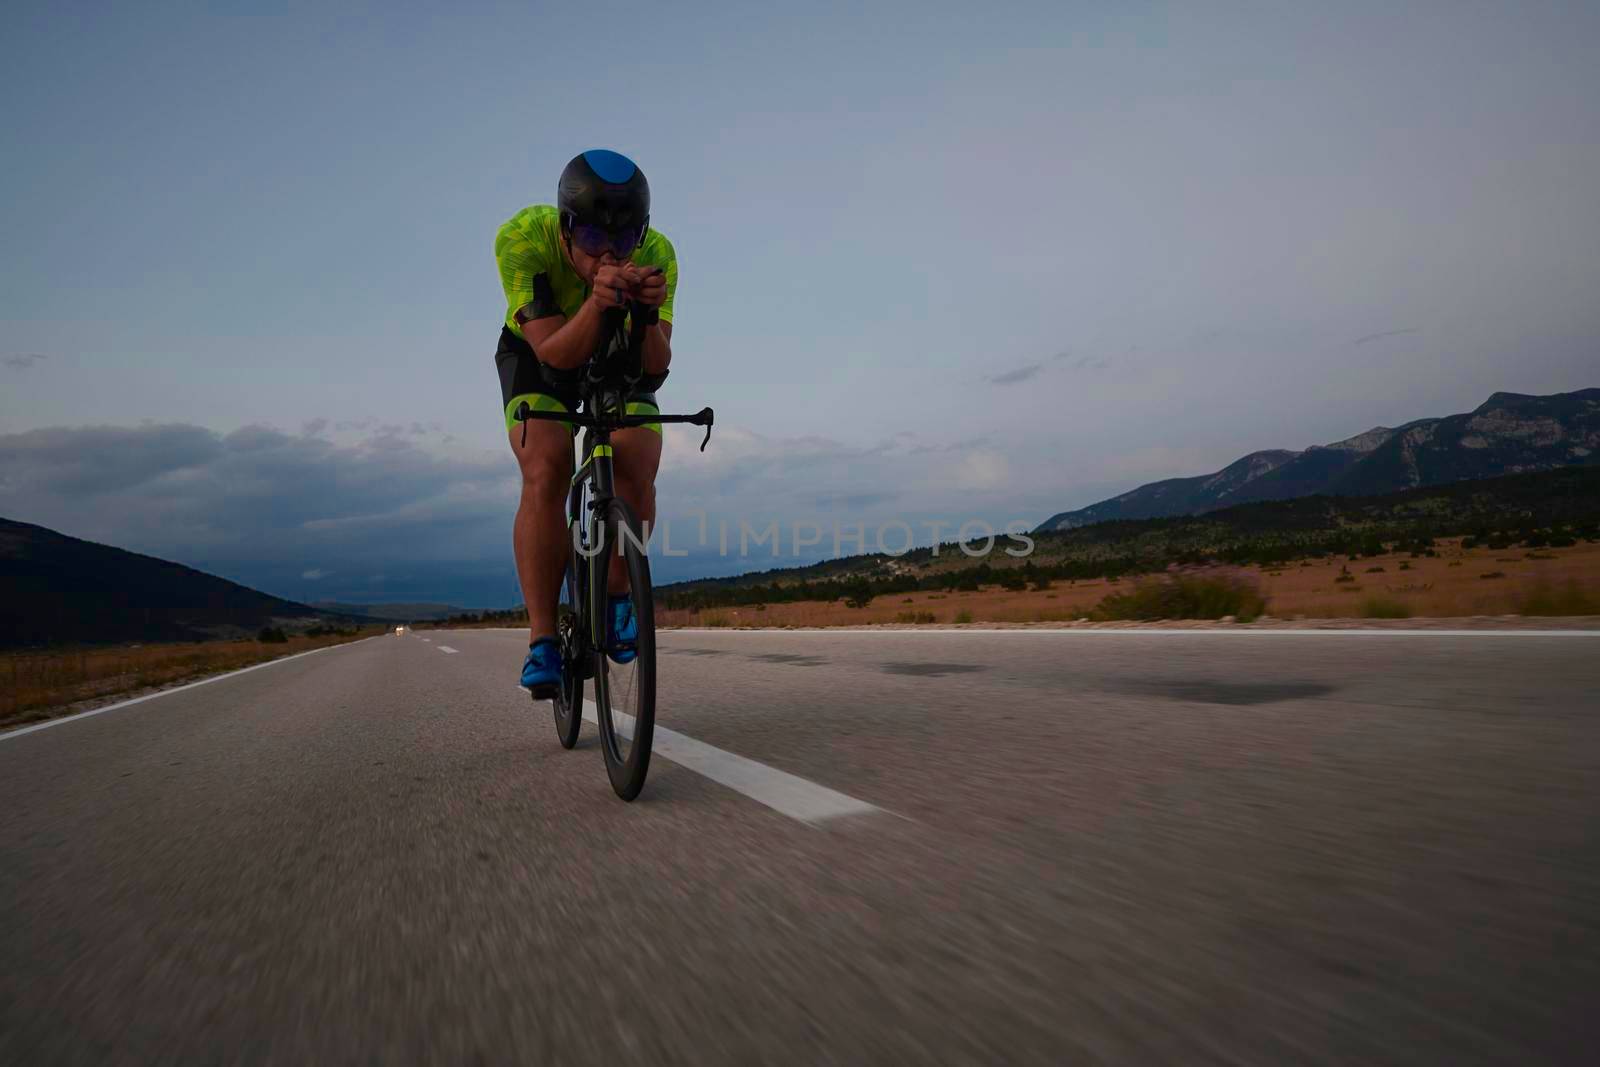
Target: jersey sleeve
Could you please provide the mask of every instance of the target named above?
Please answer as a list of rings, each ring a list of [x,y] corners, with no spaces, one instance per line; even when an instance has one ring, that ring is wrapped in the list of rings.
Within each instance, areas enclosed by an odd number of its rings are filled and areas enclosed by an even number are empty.
[[[520,335],[522,322],[562,314],[561,309],[555,297],[549,274],[550,266],[540,248],[512,219],[499,228],[495,243],[495,254],[501,281],[507,303],[506,324]]]
[[[664,268],[667,288],[665,300],[659,309],[659,316],[662,321],[672,323],[674,316],[674,303],[678,280],[679,269],[674,246],[663,234],[660,238],[661,248],[660,257],[662,261],[657,264]]]

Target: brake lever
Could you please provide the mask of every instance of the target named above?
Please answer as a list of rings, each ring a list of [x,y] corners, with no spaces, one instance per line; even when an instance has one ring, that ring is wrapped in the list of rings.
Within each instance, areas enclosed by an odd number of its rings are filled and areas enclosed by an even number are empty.
[[[699,414],[703,416],[705,421],[701,424],[705,426],[705,434],[699,450],[703,453],[710,439],[714,417],[714,410],[706,406]]]

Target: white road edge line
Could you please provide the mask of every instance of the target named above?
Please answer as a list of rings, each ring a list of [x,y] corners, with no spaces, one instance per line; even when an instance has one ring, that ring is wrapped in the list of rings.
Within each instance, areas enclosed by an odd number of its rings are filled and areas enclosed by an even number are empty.
[[[0,743],[27,734],[110,712],[261,669],[332,649],[350,646],[377,638],[371,637],[343,644],[326,646],[287,656],[145,695],[91,710],[0,733]]]
[[[751,634],[818,635],[999,634],[1014,634],[1064,636],[1117,636],[1140,635],[1181,636],[1333,636],[1356,637],[1394,636],[1470,637],[1600,637],[1600,630],[1527,630],[1513,629],[1491,630],[1363,629],[1355,628],[1303,629],[1251,629],[1244,627],[1230,629],[1172,628],[1035,629],[1031,628],[979,629],[920,628],[916,629],[858,629],[712,628],[658,629],[658,635],[681,634]]]
[[[458,650],[445,645],[437,645],[436,648],[440,651],[445,653],[454,654],[458,652]]]
[[[651,752],[712,780],[802,823],[817,826],[839,817],[880,813],[893,814],[874,805],[792,774],[720,749],[668,728],[656,725]],[[597,713],[594,701],[585,699],[584,720],[597,724]],[[528,691],[519,687],[515,691],[526,697]]]

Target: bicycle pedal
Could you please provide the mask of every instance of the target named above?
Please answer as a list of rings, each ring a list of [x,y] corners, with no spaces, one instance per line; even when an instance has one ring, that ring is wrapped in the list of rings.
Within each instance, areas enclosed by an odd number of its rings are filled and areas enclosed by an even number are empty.
[[[532,700],[553,700],[559,697],[559,687],[552,682],[528,687]]]

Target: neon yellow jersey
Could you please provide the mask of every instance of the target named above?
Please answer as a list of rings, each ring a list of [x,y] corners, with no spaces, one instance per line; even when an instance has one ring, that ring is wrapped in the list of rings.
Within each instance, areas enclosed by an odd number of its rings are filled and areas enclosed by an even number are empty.
[[[568,262],[561,237],[558,209],[552,205],[535,205],[523,209],[502,225],[496,236],[495,254],[507,303],[505,325],[520,337],[523,333],[515,318],[519,310],[527,309],[525,317],[533,320],[559,314],[572,319],[589,294],[589,288]],[[651,227],[642,244],[630,258],[634,264],[662,267],[666,276],[666,298],[659,310],[661,321],[672,322],[678,270],[674,247],[664,235]]]

